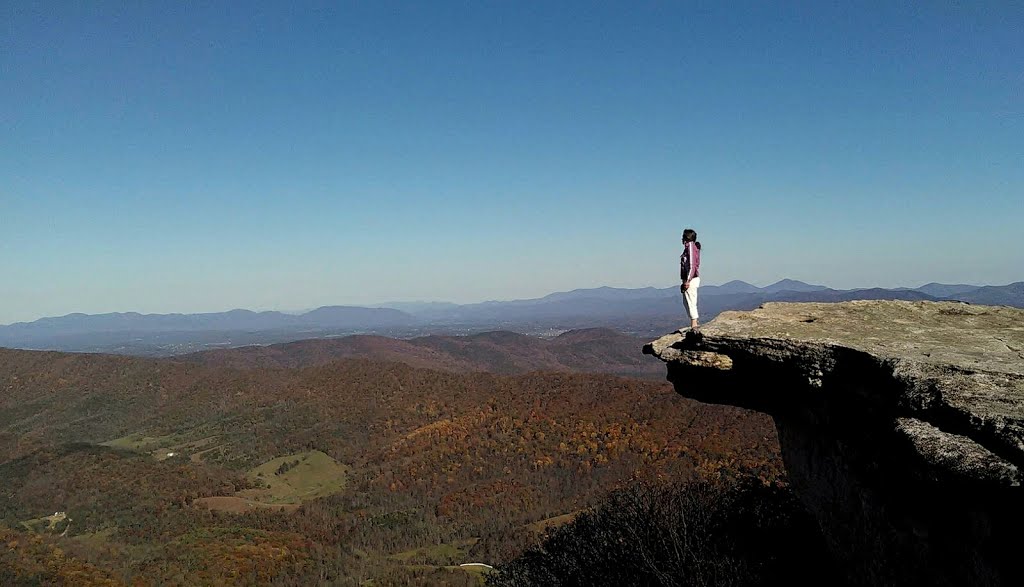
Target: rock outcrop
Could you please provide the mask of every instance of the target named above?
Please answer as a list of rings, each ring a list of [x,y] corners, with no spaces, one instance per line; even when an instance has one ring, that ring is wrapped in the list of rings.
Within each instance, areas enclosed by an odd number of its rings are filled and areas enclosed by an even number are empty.
[[[643,348],[668,363],[668,378],[680,394],[703,401],[733,405],[766,412],[774,418],[791,484],[817,519],[853,584],[1024,585],[1024,569],[1018,561],[1024,522],[1024,310],[944,302],[856,301],[841,303],[768,304],[752,312],[725,312],[699,333],[669,334]]]

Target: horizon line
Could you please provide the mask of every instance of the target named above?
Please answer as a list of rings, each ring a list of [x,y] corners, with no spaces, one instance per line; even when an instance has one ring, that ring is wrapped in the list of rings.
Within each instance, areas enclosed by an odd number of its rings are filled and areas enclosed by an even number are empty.
[[[661,290],[675,288],[675,285],[660,287],[656,286],[624,287],[602,285],[604,286],[585,287],[555,291],[537,297],[508,299],[488,299],[472,302],[461,303],[444,300],[394,300],[386,302],[374,302],[363,304],[329,304],[298,310],[270,309],[254,309],[239,307],[221,310],[186,312],[177,311],[167,312],[142,312],[133,310],[90,313],[77,311],[59,315],[41,316],[33,320],[22,320],[0,325],[6,327],[22,324],[31,324],[40,320],[66,318],[72,316],[94,316],[135,314],[141,316],[179,316],[210,314],[221,314],[238,311],[257,313],[276,313],[300,316],[319,309],[339,307],[369,309],[390,309],[401,311],[386,304],[447,304],[462,306],[490,303],[506,303],[520,301],[538,300],[555,294],[602,289],[625,290],[637,290],[650,289]],[[886,287],[878,286],[869,286],[844,289],[836,289],[830,286],[788,278],[783,278],[762,286],[740,279],[732,279],[722,283],[701,285],[701,287],[719,287],[736,282],[762,289],[787,281],[839,291],[854,291],[872,289],[903,290],[916,290],[929,285],[985,287],[1003,287],[1022,282],[1014,281],[999,285],[987,284],[928,282],[915,287],[907,286]]]

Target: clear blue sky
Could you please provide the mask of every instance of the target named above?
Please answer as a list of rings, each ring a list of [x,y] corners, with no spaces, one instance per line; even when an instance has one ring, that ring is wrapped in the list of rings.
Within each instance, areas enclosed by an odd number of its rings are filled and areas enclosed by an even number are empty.
[[[742,279],[760,284],[788,277],[840,287],[918,285],[930,281],[1007,284],[1024,278],[1024,4],[1007,2],[947,3],[859,2],[843,8],[824,8],[821,3],[474,2],[373,2],[101,3],[3,2],[0,19],[0,324],[77,311],[217,311],[236,307],[289,309],[410,299],[466,301],[528,297],[576,287],[670,285],[676,282],[680,231],[690,225],[701,233],[705,283]]]

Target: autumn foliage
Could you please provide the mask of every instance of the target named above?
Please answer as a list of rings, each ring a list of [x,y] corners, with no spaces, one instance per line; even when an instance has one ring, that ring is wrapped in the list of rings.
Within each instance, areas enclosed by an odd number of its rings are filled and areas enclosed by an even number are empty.
[[[769,484],[782,476],[774,428],[766,417],[736,409],[705,405],[682,399],[665,383],[586,373],[539,372],[511,375],[429,369],[363,359],[341,359],[292,368],[230,367],[172,360],[0,350],[0,527],[11,538],[0,567],[23,584],[54,582],[58,568],[118,584],[358,584],[372,578],[380,584],[477,584],[481,578],[453,566],[465,562],[507,563],[538,542],[553,520],[566,521],[604,499],[610,490],[644,479],[727,481],[748,476]],[[196,504],[198,498],[233,495],[251,486],[245,471],[276,458],[312,450],[321,451],[350,471],[341,492],[307,501],[286,511],[268,508],[236,513],[214,511]],[[73,520],[65,536],[31,534],[22,523],[64,509]]]

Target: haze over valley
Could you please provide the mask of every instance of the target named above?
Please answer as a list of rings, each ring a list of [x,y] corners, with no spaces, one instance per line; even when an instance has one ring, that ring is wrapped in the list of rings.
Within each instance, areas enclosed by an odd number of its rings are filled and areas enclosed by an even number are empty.
[[[272,311],[256,312],[244,310],[202,314],[155,314],[121,313],[97,315],[73,314],[0,327],[0,347],[97,352],[167,357],[206,349],[277,343],[304,339],[369,334],[408,339],[428,335],[455,335],[505,330],[549,338],[570,330],[603,327],[647,340],[683,324],[681,298],[678,287],[633,289],[604,287],[553,293],[542,298],[469,304],[400,302],[369,307],[330,306],[295,314]],[[701,309],[706,322],[724,310],[748,310],[770,301],[844,301],[858,299],[945,300],[1024,307],[1024,282],[998,286],[930,283],[916,288],[869,288],[839,290],[787,279],[762,287],[739,281],[701,287]]]

